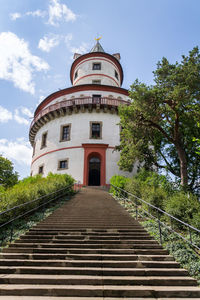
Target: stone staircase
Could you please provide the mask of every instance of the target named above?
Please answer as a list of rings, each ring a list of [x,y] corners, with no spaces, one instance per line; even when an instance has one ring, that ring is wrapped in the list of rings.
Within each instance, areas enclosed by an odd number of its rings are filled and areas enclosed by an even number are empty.
[[[180,268],[178,263],[149,235],[137,221],[130,217],[128,213],[105,191],[96,189],[84,188],[81,192],[43,221],[33,228],[26,234],[6,248],[0,254],[0,299],[20,300],[59,299],[77,300],[92,299],[97,300],[108,299],[112,300],[123,298],[135,300],[148,299],[200,299],[200,290],[195,279],[188,276],[187,271]]]

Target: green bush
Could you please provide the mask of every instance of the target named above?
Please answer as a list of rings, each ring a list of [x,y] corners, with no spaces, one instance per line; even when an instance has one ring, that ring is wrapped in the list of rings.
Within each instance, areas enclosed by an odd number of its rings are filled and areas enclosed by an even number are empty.
[[[187,223],[192,224],[194,221],[195,225],[197,223],[197,219],[199,215],[200,209],[200,203],[195,195],[191,194],[192,193],[177,192],[169,198],[165,205],[165,209],[168,213],[181,220]]]
[[[19,208],[3,215],[0,219],[0,224],[10,219],[14,216],[18,215],[27,211],[39,205],[50,198],[49,194],[68,186],[70,186],[68,193],[69,194],[73,193],[73,189],[74,179],[70,175],[66,174],[61,175],[55,174],[50,173],[47,177],[43,178],[40,174],[32,177],[27,177],[11,188],[10,188],[2,193],[1,192],[0,211],[1,212],[24,203],[29,202],[33,200],[38,199],[38,200],[25,206]]]
[[[125,194],[121,191],[119,190],[122,189],[125,190],[125,187],[127,183],[129,180],[130,179],[120,175],[114,175],[110,180],[111,185],[110,192],[114,194],[113,195],[120,197],[122,196],[126,196],[126,192]],[[116,186],[117,187],[121,189],[116,189],[112,186],[112,185]]]
[[[145,185],[142,191],[142,198],[146,200],[145,201],[163,210],[164,210],[165,204],[165,203],[167,200],[167,194],[165,190],[161,187],[158,187],[156,188],[152,186]],[[155,214],[157,215],[157,211],[153,208],[150,208],[150,211]],[[148,209],[148,205],[144,205],[146,204],[142,205],[147,209]]]

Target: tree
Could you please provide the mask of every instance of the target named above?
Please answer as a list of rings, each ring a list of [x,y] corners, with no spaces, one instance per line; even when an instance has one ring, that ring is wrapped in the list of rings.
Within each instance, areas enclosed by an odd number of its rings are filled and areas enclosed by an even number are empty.
[[[0,156],[0,185],[3,185],[5,187],[9,187],[15,185],[18,181],[18,173],[13,171],[13,165],[11,161],[5,158],[1,155]]]
[[[185,187],[195,189],[200,175],[200,161],[193,138],[199,138],[200,134],[200,129],[197,125],[196,121],[200,116],[200,56],[198,47],[196,47],[186,56],[182,56],[182,61],[171,65],[165,57],[157,64],[157,68],[154,72],[154,85],[149,86],[136,80],[131,87],[130,94],[132,101],[130,106],[126,106],[120,107],[119,112],[121,119],[120,124],[122,128],[120,145],[116,148],[121,151],[119,164],[120,168],[126,170],[131,170],[133,165],[136,161],[144,164],[147,169],[155,165],[159,169],[165,169],[181,179],[181,185]]]

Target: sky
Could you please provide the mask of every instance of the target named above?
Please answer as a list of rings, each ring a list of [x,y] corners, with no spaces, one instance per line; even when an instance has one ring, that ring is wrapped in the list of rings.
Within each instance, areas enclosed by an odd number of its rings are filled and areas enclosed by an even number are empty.
[[[121,62],[124,72],[124,82],[122,87],[128,89],[136,78],[147,84],[153,84],[153,71],[158,61],[165,57],[172,63],[181,60],[181,55],[186,54],[196,46],[200,45],[200,0],[194,0],[69,0],[0,0],[0,89],[1,93],[0,102],[0,154],[12,161],[15,169],[22,178],[30,175],[30,168],[32,153],[32,149],[28,139],[30,123],[37,105],[51,93],[71,86],[69,74],[74,52],[82,54],[89,52],[95,43],[95,38],[102,36],[101,44],[106,52],[111,54],[119,52],[121,56]]]

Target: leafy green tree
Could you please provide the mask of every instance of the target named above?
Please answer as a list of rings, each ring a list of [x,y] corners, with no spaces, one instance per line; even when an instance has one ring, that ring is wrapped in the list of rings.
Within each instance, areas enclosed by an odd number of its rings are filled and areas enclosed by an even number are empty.
[[[18,182],[18,173],[13,171],[13,165],[11,161],[5,158],[1,155],[0,156],[0,185],[3,185],[5,187],[10,187],[14,185]]]
[[[199,117],[200,95],[200,56],[198,47],[196,47],[186,56],[182,56],[182,61],[171,65],[165,57],[157,65],[157,69],[153,72],[155,85],[149,86],[136,80],[131,87],[130,94],[132,101],[130,106],[126,106],[120,107],[119,111],[121,119],[120,124],[122,128],[120,145],[116,148],[121,151],[119,165],[122,169],[130,171],[134,163],[138,162],[143,164],[145,168],[150,169],[155,166],[159,169],[164,169],[176,176],[180,178],[182,186],[186,188],[196,188],[200,177],[200,161],[193,138],[199,138],[200,134],[200,129],[197,125],[196,121]]]

